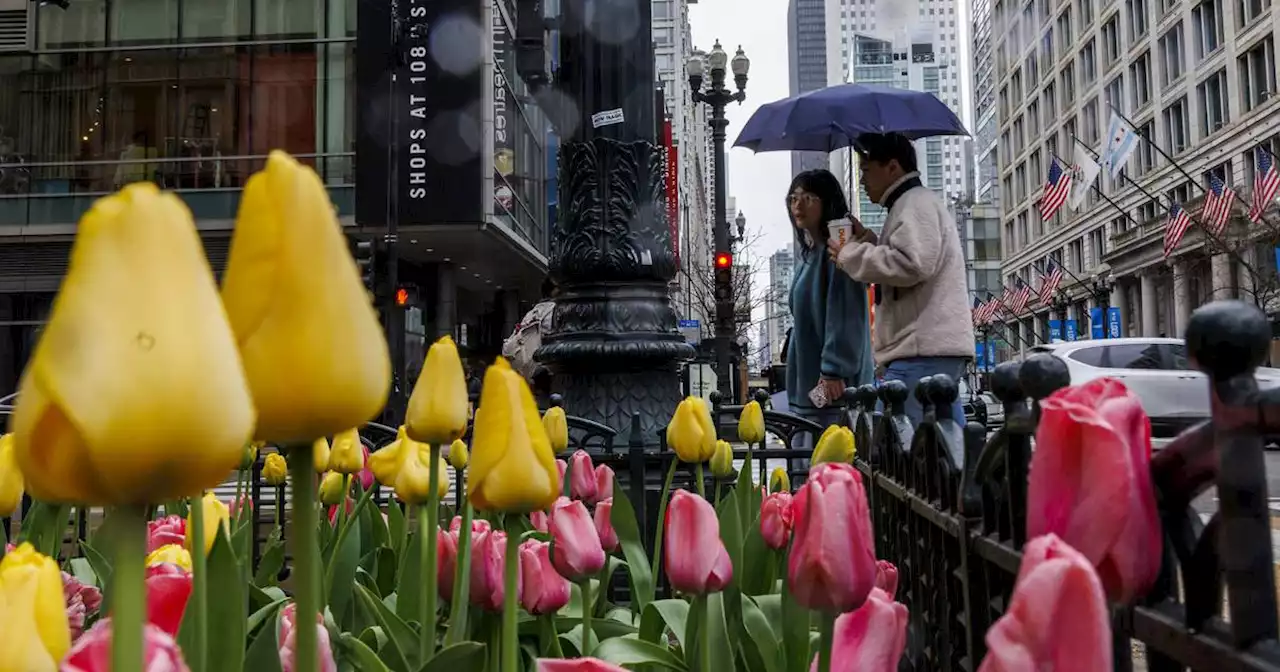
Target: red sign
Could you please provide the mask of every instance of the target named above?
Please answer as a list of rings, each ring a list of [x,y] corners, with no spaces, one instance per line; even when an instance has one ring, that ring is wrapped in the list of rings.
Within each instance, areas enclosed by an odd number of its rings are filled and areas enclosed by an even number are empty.
[[[667,213],[669,227],[675,259],[678,266],[680,259],[679,233],[678,168],[678,155],[677,148],[674,142],[672,124],[670,118],[663,121],[663,135],[662,139],[666,162],[665,184],[667,201]]]

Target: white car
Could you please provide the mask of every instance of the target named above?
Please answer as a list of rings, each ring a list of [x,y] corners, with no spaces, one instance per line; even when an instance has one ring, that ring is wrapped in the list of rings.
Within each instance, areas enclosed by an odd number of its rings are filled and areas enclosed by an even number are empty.
[[[1035,346],[1029,350],[1032,354],[1048,353],[1064,361],[1070,372],[1072,385],[1103,377],[1120,379],[1137,395],[1152,423],[1153,438],[1166,442],[1184,429],[1210,417],[1210,394],[1207,376],[1191,367],[1183,340],[1170,338],[1121,338],[1064,342]],[[1257,370],[1256,376],[1260,389],[1280,388],[1280,369],[1262,367]]]

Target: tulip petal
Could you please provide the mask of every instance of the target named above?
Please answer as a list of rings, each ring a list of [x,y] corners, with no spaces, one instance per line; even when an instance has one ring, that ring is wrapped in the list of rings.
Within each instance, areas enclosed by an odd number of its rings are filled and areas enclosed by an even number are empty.
[[[873,590],[864,604],[856,610],[840,615],[836,620],[833,641],[831,670],[856,670],[860,672],[897,672],[900,660],[905,650],[909,611],[905,606],[892,600],[888,594],[879,590]],[[815,656],[810,672],[816,672],[818,664]]]
[[[470,467],[468,471],[468,497],[478,510],[522,513],[548,509],[560,494],[560,484],[555,457],[532,394],[523,379],[511,369],[506,360],[500,358],[486,372],[482,388],[480,405],[476,415]]]
[[[445,335],[430,346],[420,375],[415,383],[407,408],[405,424],[409,435],[416,441],[443,446],[450,443],[465,431],[469,418],[468,403],[469,399],[464,370],[457,347],[451,336]]]

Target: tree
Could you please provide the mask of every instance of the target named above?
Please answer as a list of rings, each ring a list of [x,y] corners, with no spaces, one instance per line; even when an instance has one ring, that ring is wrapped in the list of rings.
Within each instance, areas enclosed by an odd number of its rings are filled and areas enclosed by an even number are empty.
[[[751,317],[757,307],[764,307],[770,300],[785,300],[786,287],[782,289],[782,296],[766,282],[757,282],[754,276],[761,270],[767,271],[767,257],[748,254],[764,236],[760,231],[748,231],[747,235],[737,241],[733,260],[732,291],[735,307],[735,342],[750,342],[756,324]],[[681,258],[678,276],[679,286],[673,285],[673,302],[693,314],[705,317],[700,325],[703,339],[709,339],[715,336],[714,318],[716,313],[715,274],[714,257],[704,258]]]
[[[1259,223],[1250,222],[1243,214],[1249,207],[1251,194],[1246,191],[1238,195],[1232,218],[1221,236],[1212,234],[1197,224],[1187,234],[1188,242],[1203,241],[1207,253],[1190,257],[1182,267],[1188,276],[1203,276],[1207,271],[1212,279],[1214,257],[1225,256],[1230,262],[1221,267],[1234,274],[1237,267],[1240,273],[1233,278],[1215,279],[1210,285],[1215,288],[1209,293],[1208,299],[1232,298],[1232,287],[1235,292],[1234,298],[1252,303],[1265,312],[1272,313],[1280,309],[1280,277],[1277,273],[1274,251],[1280,244],[1280,220],[1275,207],[1269,208]],[[1173,266],[1176,279],[1178,266]],[[1163,228],[1165,224],[1162,220],[1158,225]]]

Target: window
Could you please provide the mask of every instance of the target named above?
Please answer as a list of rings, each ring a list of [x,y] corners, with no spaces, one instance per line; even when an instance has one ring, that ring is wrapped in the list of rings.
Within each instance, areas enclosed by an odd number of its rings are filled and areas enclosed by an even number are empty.
[[[1027,118],[1029,130],[1029,137],[1036,138],[1040,133],[1040,123],[1039,106],[1038,102],[1034,101],[1028,106],[1026,119]]]
[[[1104,102],[1110,107],[1118,109],[1123,109],[1125,100],[1124,95],[1124,84],[1123,73],[1120,73],[1107,83],[1104,89]]]
[[[1188,118],[1187,100],[1185,96],[1163,110],[1162,115],[1163,130],[1172,154],[1176,154],[1186,149],[1190,143],[1190,132]]]
[[[1086,103],[1082,110],[1084,139],[1088,143],[1092,145],[1098,141],[1100,137],[1099,120],[1099,108],[1098,99],[1095,97]]]
[[[1132,105],[1131,110],[1136,111],[1141,109],[1151,102],[1151,56],[1149,51],[1143,53],[1135,59],[1130,66],[1130,76],[1132,97],[1131,98]]]
[[[1246,27],[1265,11],[1269,3],[1268,0],[1237,0],[1236,10],[1237,24],[1240,27]]]
[[[1043,110],[1044,114],[1043,127],[1047,129],[1051,128],[1055,122],[1058,108],[1056,92],[1054,84],[1051,81],[1046,87],[1042,96],[1043,102]]]
[[[660,27],[652,29],[653,43],[657,45],[669,45],[673,44],[673,29],[669,27]]]
[[[1225,68],[1216,72],[1197,86],[1197,95],[1203,114],[1200,127],[1202,136],[1208,136],[1225,126],[1228,120],[1228,116],[1226,71]]]
[[[1137,176],[1141,176],[1156,167],[1156,152],[1151,142],[1139,140],[1134,154],[1137,158]],[[1137,128],[1139,135],[1154,141],[1155,137],[1154,121],[1148,121]]]
[[[1063,94],[1063,99],[1069,103],[1076,99],[1075,82],[1075,76],[1076,62],[1072,59],[1061,72],[1060,81]],[[1054,112],[1056,115],[1056,100],[1054,106]]]
[[[1192,9],[1192,20],[1195,32],[1197,59],[1202,60],[1217,50],[1223,43],[1223,33],[1221,0],[1204,0]]]
[[[1084,268],[1084,260],[1083,239],[1075,239],[1069,243],[1069,265],[1074,272],[1082,272]]]
[[[654,0],[652,3],[652,19],[658,20],[674,18],[672,10],[673,4],[670,0]]]
[[[1109,66],[1119,61],[1121,53],[1120,35],[1119,26],[1119,14],[1113,14],[1109,20],[1102,26],[1102,35],[1105,64]]]
[[[1101,263],[1105,253],[1104,228],[1099,227],[1089,233],[1089,245],[1091,252],[1093,262],[1090,266],[1095,266]]]
[[[1020,203],[1027,198],[1027,181],[1026,164],[1022,163],[1017,166],[1015,170],[1015,202]]]
[[[674,58],[672,54],[668,53],[660,53],[655,55],[655,71],[669,71],[674,69]]]
[[[1109,345],[1081,348],[1068,354],[1069,358],[1087,365],[1100,368],[1115,369],[1159,370],[1169,368],[1164,363],[1164,356],[1160,344],[1126,344],[1124,345]]]
[[[1094,82],[1097,76],[1097,65],[1096,44],[1095,40],[1090,39],[1081,50],[1082,78],[1082,84],[1086,87]]]
[[[1094,0],[1080,0],[1078,5],[1079,9],[1081,33],[1093,22],[1094,16]]]
[[[1063,147],[1073,147],[1075,143],[1075,139],[1078,135],[1077,117],[1073,116],[1065,120],[1063,127]]]
[[[1237,70],[1240,82],[1240,92],[1243,109],[1248,112],[1264,102],[1269,95],[1273,95],[1277,89],[1275,46],[1274,37],[1270,35],[1239,57]]]
[[[1153,221],[1162,216],[1160,205],[1158,201],[1149,199],[1139,206],[1137,220],[1143,223]]]
[[[1129,29],[1128,33],[1129,43],[1134,44],[1136,43],[1147,34],[1148,28],[1147,6],[1148,0],[1126,0],[1126,8],[1129,21],[1128,23]]]
[[[1059,16],[1057,20],[1057,31],[1061,53],[1060,56],[1064,56],[1070,53],[1072,42],[1073,44],[1072,21],[1071,7],[1067,7]]]
[[[1026,81],[1030,83],[1029,90],[1035,90],[1035,84],[1039,81],[1038,58],[1036,52],[1032,51],[1027,57],[1024,68]]]
[[[1181,78],[1184,72],[1184,62],[1185,54],[1184,49],[1183,24],[1179,22],[1167,31],[1160,37],[1158,46],[1161,60],[1161,87],[1167,87]]]
[[[1159,0],[1160,12],[1160,16],[1162,17],[1174,9],[1179,6],[1179,0]]]

